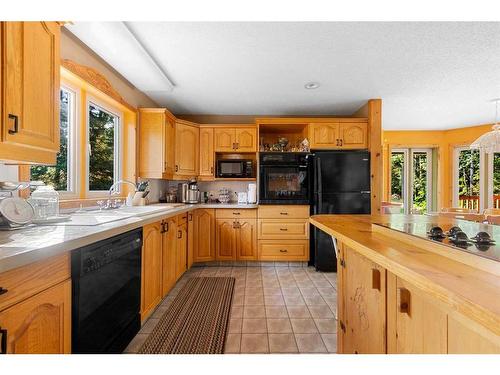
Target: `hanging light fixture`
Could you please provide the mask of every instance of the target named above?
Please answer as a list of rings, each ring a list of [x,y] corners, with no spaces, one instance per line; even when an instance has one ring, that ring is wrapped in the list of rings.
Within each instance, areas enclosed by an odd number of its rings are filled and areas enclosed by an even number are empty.
[[[492,130],[482,135],[478,138],[470,145],[470,149],[476,149],[490,154],[500,152],[500,125],[498,121],[498,109],[500,98],[491,100],[496,104],[495,118],[495,122],[493,126],[492,125]]]

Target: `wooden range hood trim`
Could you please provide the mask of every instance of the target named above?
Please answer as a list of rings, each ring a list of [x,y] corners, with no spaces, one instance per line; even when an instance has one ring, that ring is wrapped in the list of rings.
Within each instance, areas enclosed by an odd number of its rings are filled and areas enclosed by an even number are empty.
[[[136,113],[136,108],[125,101],[123,98],[107,79],[107,78],[95,69],[84,65],[79,64],[69,59],[61,59],[61,66],[85,81],[116,101],[131,111]]]

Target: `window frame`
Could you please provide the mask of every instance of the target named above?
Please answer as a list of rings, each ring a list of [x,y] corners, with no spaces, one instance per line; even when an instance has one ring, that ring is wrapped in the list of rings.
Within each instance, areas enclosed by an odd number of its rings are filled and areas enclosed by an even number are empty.
[[[89,150],[89,124],[90,120],[89,111],[91,104],[116,117],[119,121],[115,121],[114,142],[114,177],[113,181],[116,182],[120,180],[122,175],[123,131],[123,127],[124,115],[122,111],[106,102],[97,98],[97,97],[87,94],[85,105],[85,121],[86,125],[85,134],[85,140],[84,144],[86,149],[84,154],[85,170],[85,184],[84,189],[86,198],[93,198],[106,197],[109,195],[107,190],[89,190],[89,183],[90,155]],[[118,185],[116,192],[120,193],[122,188]]]
[[[487,160],[488,159],[486,153],[482,151],[479,151],[479,204],[478,211],[481,212],[487,207],[485,206],[491,207],[491,204],[485,200],[484,193],[489,192],[488,181],[485,186],[486,177],[486,173],[488,169]],[[453,195],[452,199],[453,207],[459,207],[459,182],[458,184],[459,176],[459,152],[464,151],[471,150],[470,145],[466,144],[462,144],[453,146],[453,179],[452,183]],[[492,196],[491,201],[492,203]]]

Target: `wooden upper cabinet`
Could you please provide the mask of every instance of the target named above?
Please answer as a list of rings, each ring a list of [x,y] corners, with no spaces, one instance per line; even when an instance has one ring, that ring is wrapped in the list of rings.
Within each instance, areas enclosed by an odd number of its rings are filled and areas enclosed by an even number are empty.
[[[212,261],[216,259],[215,252],[215,209],[198,209],[193,213],[194,223],[194,251],[193,262],[201,262]]]
[[[0,327],[2,334],[6,339],[6,348],[0,349],[10,354],[71,354],[71,280],[67,280],[12,306],[0,313]]]
[[[22,161],[26,162],[54,164],[56,159],[56,154],[59,150],[59,128],[60,54],[59,50],[60,42],[60,25],[56,22],[1,22],[2,39],[0,43],[2,55],[1,67],[3,71],[2,94],[3,100],[1,124],[2,126],[0,160]]]
[[[142,282],[141,305],[141,320],[145,320],[161,300],[162,296],[162,270],[163,266],[162,261],[162,226],[160,222],[156,222],[143,227],[142,271]]]
[[[340,146],[344,149],[363,149],[368,147],[367,140],[367,123],[341,123],[339,132]]]
[[[249,128],[235,128],[235,138],[236,148],[235,146],[237,152],[257,152],[257,133],[256,128],[247,127]]]
[[[214,132],[215,144],[215,152],[233,152],[235,143],[236,142],[235,138],[236,136],[234,128],[215,128]]]
[[[340,320],[345,327],[338,332],[341,336],[343,353],[378,354],[386,353],[386,270],[344,245],[343,254],[344,266],[339,268],[343,278],[343,292],[341,306],[342,312]]]
[[[429,354],[443,354],[447,353],[447,314],[446,310],[439,306],[437,301],[433,299],[424,292],[401,278],[393,276],[395,282],[388,282],[388,296],[387,307],[388,325],[394,328],[388,330],[388,352],[393,353],[412,354],[410,353]]]
[[[214,177],[214,128],[202,127],[200,130],[200,143],[199,152],[200,156],[199,169],[199,176],[204,177]]]
[[[178,121],[177,120],[175,134],[176,134],[175,149],[175,169],[174,174],[180,177],[193,177],[198,175],[199,169],[199,127],[194,124]]]
[[[309,133],[310,149],[326,149],[339,148],[340,145],[339,140],[339,130],[340,124],[336,122],[334,123],[313,123],[309,124]]]
[[[257,219],[245,219],[243,220],[238,220],[237,237],[237,260],[257,260]]]
[[[139,155],[139,177],[144,178],[171,178],[174,172],[175,158],[175,121],[165,109],[145,108],[140,108],[139,113],[138,147]]]
[[[235,220],[231,219],[216,219],[216,260],[236,260],[237,254],[236,256],[237,236],[236,229]]]
[[[257,152],[257,129],[253,126],[239,126],[230,127],[226,126],[218,128],[216,126],[214,131],[215,145],[215,152]]]

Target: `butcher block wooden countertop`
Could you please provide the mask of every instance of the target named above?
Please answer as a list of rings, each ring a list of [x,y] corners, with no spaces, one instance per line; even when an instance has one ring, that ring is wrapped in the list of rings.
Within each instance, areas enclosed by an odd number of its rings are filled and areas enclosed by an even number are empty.
[[[375,224],[387,224],[397,220],[406,223],[436,223],[444,228],[453,225],[467,224],[460,220],[419,215],[315,215],[310,218],[311,223],[372,261],[419,288],[432,297],[437,299],[482,325],[497,335],[500,335],[500,262],[471,254],[407,234],[380,227]]]

